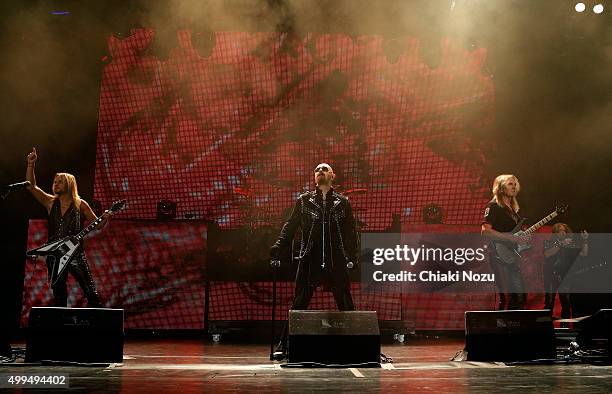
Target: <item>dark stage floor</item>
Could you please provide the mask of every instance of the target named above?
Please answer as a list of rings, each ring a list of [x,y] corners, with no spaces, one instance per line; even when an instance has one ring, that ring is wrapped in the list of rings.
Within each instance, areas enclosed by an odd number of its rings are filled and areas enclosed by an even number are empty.
[[[0,374],[69,374],[70,389],[91,392],[216,392],[230,391],[251,392],[261,391],[284,392],[328,392],[332,391],[363,392],[387,392],[391,391],[412,392],[507,392],[514,391],[548,393],[566,392],[607,393],[612,387],[612,366],[581,364],[543,365],[507,365],[503,363],[449,361],[463,346],[463,340],[459,338],[408,338],[403,344],[397,343],[383,345],[382,352],[392,358],[394,363],[383,364],[382,368],[343,368],[335,369],[313,368],[282,368],[280,363],[268,361],[269,347],[263,344],[245,344],[215,343],[192,339],[161,339],[129,340],[125,343],[123,363],[102,367],[21,365],[17,364],[0,366]]]

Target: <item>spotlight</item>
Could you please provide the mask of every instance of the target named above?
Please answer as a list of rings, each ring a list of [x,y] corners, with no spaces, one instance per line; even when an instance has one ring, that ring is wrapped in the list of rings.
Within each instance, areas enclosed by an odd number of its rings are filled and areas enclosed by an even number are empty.
[[[575,5],[575,9],[577,12],[581,12],[585,11],[586,7],[586,5],[584,3],[580,2]]]
[[[162,200],[157,203],[157,220],[168,220],[176,218],[177,208],[177,203],[169,200]]]
[[[597,14],[601,14],[603,12],[604,8],[603,4],[598,4],[593,7],[593,12]]]

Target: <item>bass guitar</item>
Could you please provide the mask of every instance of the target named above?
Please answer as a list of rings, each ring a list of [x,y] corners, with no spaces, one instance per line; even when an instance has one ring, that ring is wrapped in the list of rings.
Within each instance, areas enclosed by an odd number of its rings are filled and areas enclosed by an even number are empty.
[[[53,286],[68,266],[68,264],[73,257],[80,246],[83,238],[97,227],[104,219],[102,216],[100,216],[77,234],[60,239],[46,244],[34,249],[27,251],[26,255],[30,257],[47,256],[52,269],[50,277],[50,284]],[[112,215],[125,208],[127,200],[121,200],[115,202],[105,213]]]

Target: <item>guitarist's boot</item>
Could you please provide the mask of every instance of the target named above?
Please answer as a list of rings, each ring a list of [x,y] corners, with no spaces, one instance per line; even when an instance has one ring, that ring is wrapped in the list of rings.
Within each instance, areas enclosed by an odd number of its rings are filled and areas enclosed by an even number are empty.
[[[94,291],[94,292],[86,294],[85,295],[87,299],[87,303],[88,307],[95,308],[102,308],[103,306],[101,302],[101,300],[97,291]]]
[[[102,303],[98,293],[87,261],[84,255],[82,255],[73,262],[70,268],[70,271],[81,287],[87,299],[87,303],[88,307],[97,308],[102,307]]]

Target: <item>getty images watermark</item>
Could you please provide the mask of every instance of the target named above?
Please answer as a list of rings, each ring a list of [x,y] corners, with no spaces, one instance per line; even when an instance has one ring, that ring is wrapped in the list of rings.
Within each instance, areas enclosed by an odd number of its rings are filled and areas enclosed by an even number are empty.
[[[406,263],[414,267],[418,262],[425,263],[439,262],[452,263],[458,266],[473,262],[483,262],[486,258],[487,245],[477,248],[426,247],[423,243],[417,248],[405,245],[397,245],[393,248],[373,248],[372,253],[372,264],[377,267],[385,264]],[[405,269],[399,272],[385,273],[382,269],[373,271],[372,279],[377,282],[453,282],[465,281],[494,282],[496,276],[492,273],[481,273],[470,270],[450,270],[442,271],[422,270],[414,272]]]
[[[559,292],[588,293],[612,293],[612,266],[607,264],[612,243],[612,234],[592,234],[588,241],[591,250],[585,250],[582,239],[576,238],[575,242],[566,241],[554,259],[543,252],[557,241],[551,233],[534,234],[525,250],[517,251],[515,245],[492,243],[488,238],[476,233],[437,234],[425,233],[366,233],[362,235],[361,256],[361,275],[362,291],[405,292],[451,292],[455,293],[478,292],[496,293],[498,281],[503,280],[499,275],[499,264],[513,266],[520,271],[526,292],[546,292],[551,278],[561,279],[555,285]]]

